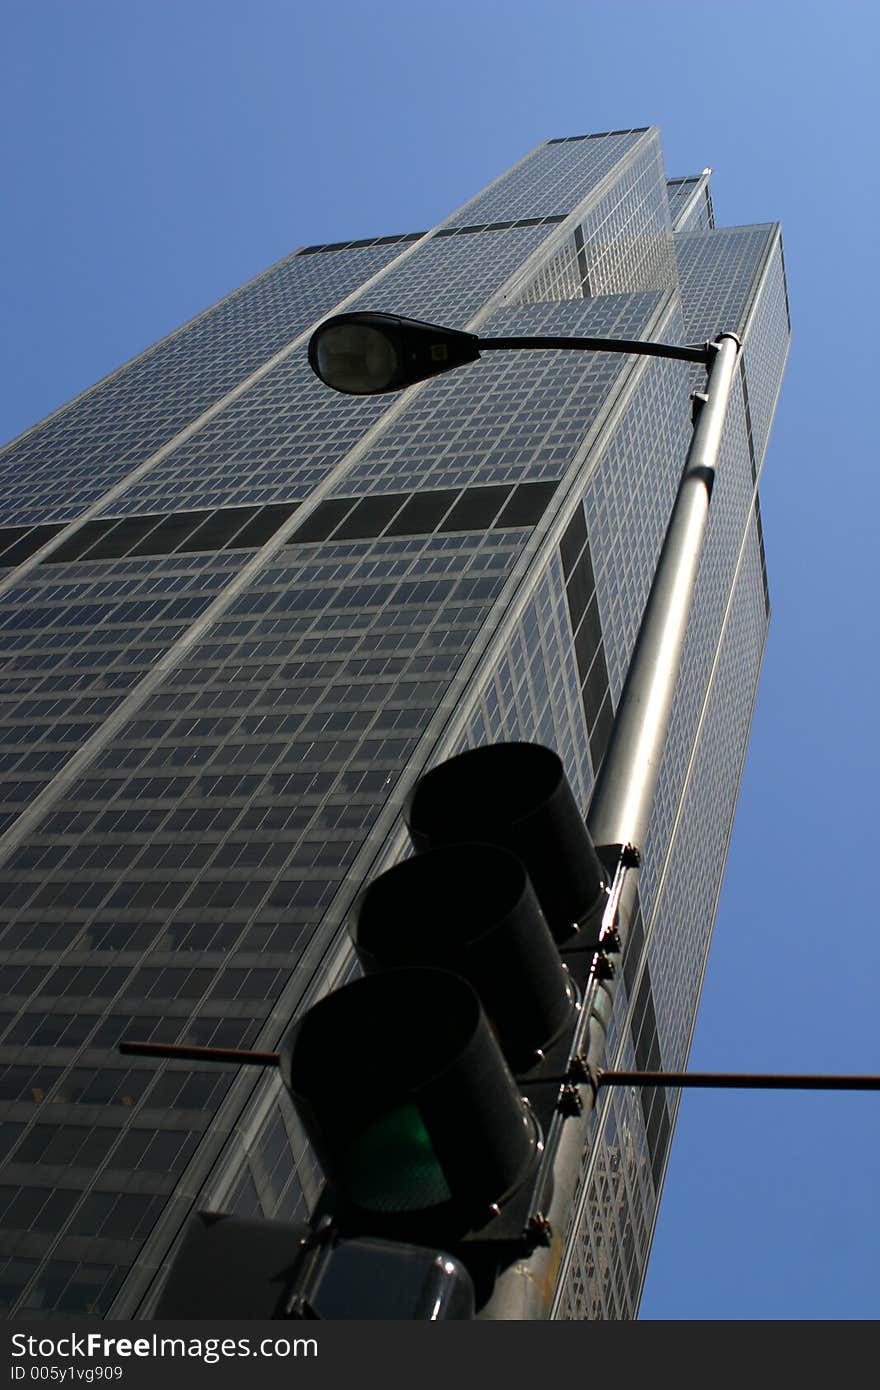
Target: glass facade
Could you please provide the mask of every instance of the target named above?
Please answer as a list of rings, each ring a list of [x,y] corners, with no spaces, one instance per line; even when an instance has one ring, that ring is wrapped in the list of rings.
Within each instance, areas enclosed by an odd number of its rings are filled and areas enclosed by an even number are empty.
[[[583,807],[604,752],[689,438],[694,370],[679,362],[583,353],[504,353],[391,398],[341,398],[309,373],[304,350],[314,324],[342,307],[384,309],[490,334],[584,334],[694,342],[734,328],[745,338],[640,887],[640,902],[612,1021],[608,1063],[680,1066],[685,1064],[729,837],[769,616],[757,487],[788,345],[789,323],[779,226],[714,229],[707,175],[666,181],[656,128],[547,141],[432,232],[303,248],[0,451],[5,496],[0,523],[0,1196],[0,1305],[20,1316],[149,1316],[180,1232],[195,1205],[288,1220],[308,1215],[322,1175],[275,1074],[119,1057],[121,1037],[272,1049],[295,1014],[355,972],[343,924],[362,881],[405,853],[400,804],[420,771],[458,749],[501,738],[535,739],[557,749]],[[615,1092],[595,1114],[553,1316],[627,1319],[636,1313],[678,1100],[660,1092],[643,1100]]]

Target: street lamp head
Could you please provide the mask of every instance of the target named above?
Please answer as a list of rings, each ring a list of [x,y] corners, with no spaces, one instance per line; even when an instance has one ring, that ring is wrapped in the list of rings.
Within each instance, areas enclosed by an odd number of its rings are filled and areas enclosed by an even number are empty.
[[[380,312],[354,312],[333,316],[316,329],[309,342],[308,359],[314,372],[327,385],[345,394],[366,395],[396,391],[479,358],[479,341],[476,335]]]

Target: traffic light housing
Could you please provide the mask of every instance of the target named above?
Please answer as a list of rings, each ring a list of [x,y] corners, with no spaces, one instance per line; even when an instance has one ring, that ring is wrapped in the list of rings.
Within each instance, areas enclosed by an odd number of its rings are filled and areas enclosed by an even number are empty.
[[[458,1237],[471,1228],[484,1225],[537,1167],[541,1140],[531,1111],[521,1095],[490,1030],[476,993],[464,979],[440,970],[412,969],[382,972],[354,981],[324,998],[291,1027],[279,1050],[282,1075],[330,1185],[332,1213],[344,1231],[365,1231],[431,1240],[444,1233]]]
[[[468,980],[478,994],[493,1031],[512,1070],[527,1071],[542,1059],[543,1053],[572,1021],[576,995],[522,862],[506,850],[491,844],[446,845],[404,860],[371,882],[360,894],[352,914],[351,930],[358,957],[366,973],[403,966],[434,966],[449,970]]]
[[[416,853],[369,882],[356,899],[349,925],[364,977],[327,996],[293,1024],[281,1047],[281,1071],[328,1181],[318,1212],[347,1236],[365,1235],[449,1249],[466,1264],[475,1281],[478,1305],[487,1298],[498,1269],[545,1238],[539,1202],[549,1196],[550,1173],[542,1163],[545,1139],[555,1120],[578,1109],[576,1086],[568,1084],[581,1007],[607,896],[605,876],[557,754],[538,745],[510,742],[466,751],[423,774],[406,804],[405,817]]]
[[[595,911],[601,899],[605,876],[557,753],[539,744],[515,742],[488,745],[461,753],[430,770],[418,781],[404,813],[412,842],[418,851],[464,841],[489,842],[506,848],[523,862],[555,941],[565,943]]]
[[[534,744],[511,743],[469,750],[426,772],[410,795],[405,814],[416,853],[367,884],[355,901],[349,925],[364,975],[321,999],[289,1027],[277,1054],[252,1054],[255,1062],[277,1065],[326,1177],[326,1189],[289,1269],[281,1258],[291,1247],[291,1228],[235,1221],[216,1231],[208,1214],[180,1253],[181,1268],[225,1264],[249,1288],[239,1301],[243,1316],[358,1316],[344,1310],[349,1293],[366,1317],[468,1317],[470,1279],[477,1308],[487,1302],[498,1271],[541,1245],[562,1241],[541,1213],[553,1195],[553,1156],[564,1118],[582,1110],[578,1086],[590,1079],[579,1049],[586,1035],[581,1003],[598,959],[620,947],[600,925],[616,903],[556,753]],[[194,1287],[176,1267],[168,1297],[191,1309]],[[394,1290],[371,1309],[370,1283],[386,1279]],[[212,1269],[202,1281],[216,1316],[219,1284]],[[304,1282],[322,1305],[302,1312]],[[305,1267],[301,1249],[313,1251]]]

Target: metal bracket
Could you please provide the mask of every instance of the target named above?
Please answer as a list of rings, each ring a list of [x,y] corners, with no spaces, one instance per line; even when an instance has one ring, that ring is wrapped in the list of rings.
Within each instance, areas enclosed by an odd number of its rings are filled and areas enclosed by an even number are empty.
[[[567,1118],[578,1116],[583,1113],[583,1102],[576,1086],[570,1083],[566,1083],[560,1089],[557,1104],[558,1112]]]
[[[530,1252],[539,1247],[548,1247],[552,1240],[552,1227],[546,1216],[541,1212],[537,1212],[530,1217],[527,1223],[525,1233],[525,1239]]]
[[[612,979],[616,969],[607,955],[621,952],[620,934],[617,928],[618,910],[625,878],[628,871],[638,868],[641,862],[641,852],[633,843],[626,843],[619,847],[614,875],[603,914],[598,940],[595,944],[594,955],[590,972],[591,980],[602,981]]]
[[[320,1268],[328,1250],[333,1246],[338,1234],[333,1218],[327,1214],[320,1218],[315,1227],[299,1240],[299,1255],[295,1263],[291,1280],[287,1284],[279,1315],[290,1320],[316,1319],[320,1316],[315,1311],[307,1296],[297,1291],[312,1282],[316,1272]]]
[[[597,951],[592,964],[590,973],[592,978],[599,981],[611,980],[615,975],[615,966],[601,951]]]
[[[299,1244],[304,1252],[332,1244],[337,1235],[337,1230],[331,1215],[327,1214],[322,1216],[313,1229],[300,1239]]]
[[[708,403],[709,399],[708,393],[704,391],[693,391],[690,396],[691,404],[691,420],[693,425],[696,421],[700,412],[704,406]]]
[[[579,1052],[573,1055],[570,1060],[567,1075],[570,1081],[577,1084],[590,1083],[591,1077],[589,1065],[583,1053]]]
[[[295,1295],[291,1300],[284,1315],[290,1320],[316,1320],[320,1317],[307,1298],[301,1295]]]
[[[590,953],[594,954],[599,953],[609,954],[619,953],[622,948],[619,933],[616,927],[611,927],[602,938],[574,946],[565,945],[563,949],[566,955]]]

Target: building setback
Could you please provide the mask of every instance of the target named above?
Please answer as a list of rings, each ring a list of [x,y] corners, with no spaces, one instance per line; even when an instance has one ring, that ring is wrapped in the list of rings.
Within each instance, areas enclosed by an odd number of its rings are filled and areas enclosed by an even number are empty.
[[[779,225],[715,228],[707,175],[666,180],[656,127],[547,141],[432,231],[302,248],[22,435],[0,454],[0,948],[2,952],[0,1302],[18,1315],[149,1316],[176,1238],[197,1206],[297,1221],[312,1209],[322,1178],[276,1073],[120,1057],[119,1039],[274,1048],[292,1017],[354,973],[344,919],[361,883],[405,853],[401,801],[424,768],[464,748],[500,739],[531,739],[556,748],[584,808],[605,747],[690,435],[690,394],[704,374],[682,362],[586,353],[503,353],[394,397],[341,398],[311,376],[305,346],[316,323],[343,308],[380,309],[490,334],[567,334],[698,342],[733,329],[744,339],[629,946],[611,1028],[608,1065],[683,1068],[687,1058],[732,822],[769,617],[758,486],[790,333]],[[553,1315],[561,1319],[636,1316],[678,1100],[677,1092],[607,1094],[596,1115]]]

